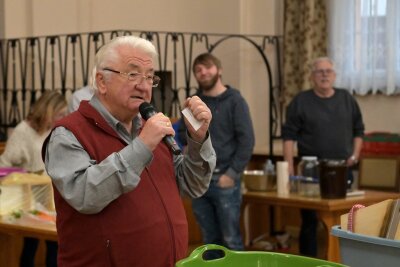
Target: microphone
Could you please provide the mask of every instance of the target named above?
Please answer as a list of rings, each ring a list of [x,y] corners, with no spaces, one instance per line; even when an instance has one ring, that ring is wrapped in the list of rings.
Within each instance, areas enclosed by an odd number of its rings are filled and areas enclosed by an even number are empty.
[[[143,102],[139,107],[139,111],[143,119],[146,120],[153,116],[157,113],[154,107],[150,104],[146,102]],[[173,136],[171,135],[167,135],[163,138],[163,142],[169,147],[173,154],[177,155],[181,154],[181,150],[177,144]]]

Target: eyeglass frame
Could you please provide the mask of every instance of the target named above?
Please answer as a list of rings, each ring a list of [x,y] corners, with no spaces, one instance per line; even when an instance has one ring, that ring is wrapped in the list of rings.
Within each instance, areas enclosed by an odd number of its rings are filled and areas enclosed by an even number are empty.
[[[118,74],[123,75],[127,77],[128,81],[137,81],[138,78],[141,77],[141,79],[139,83],[143,82],[143,78],[144,78],[146,82],[152,81],[152,86],[153,88],[158,86],[161,80],[161,79],[159,76],[155,75],[143,75],[142,73],[136,72],[130,72],[128,73],[119,71],[109,68],[104,68],[101,70],[105,71],[109,71]]]
[[[317,69],[312,71],[313,74],[321,76],[325,74],[326,75],[330,75],[335,73],[335,70],[333,69]]]

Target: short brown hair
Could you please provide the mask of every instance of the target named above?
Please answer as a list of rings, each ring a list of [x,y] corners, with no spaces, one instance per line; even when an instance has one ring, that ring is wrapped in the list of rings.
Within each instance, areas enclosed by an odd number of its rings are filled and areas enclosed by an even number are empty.
[[[33,105],[26,119],[29,121],[31,127],[36,130],[40,134],[45,132],[51,128],[53,121],[54,114],[58,112],[67,106],[66,98],[61,94],[55,91],[48,90],[39,97]]]
[[[195,71],[195,67],[200,64],[207,66],[215,65],[218,68],[216,69],[220,69],[222,68],[221,61],[216,57],[210,53],[203,53],[196,57],[193,63],[192,71],[194,72]]]

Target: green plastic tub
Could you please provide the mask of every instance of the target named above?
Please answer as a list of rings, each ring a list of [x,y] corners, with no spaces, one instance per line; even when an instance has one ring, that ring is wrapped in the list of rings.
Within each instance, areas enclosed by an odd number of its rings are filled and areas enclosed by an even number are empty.
[[[278,253],[267,252],[233,251],[218,245],[208,244],[210,245],[204,245],[194,250],[189,257],[181,260],[176,265],[176,267],[343,267],[348,265],[341,265],[343,264],[334,263],[323,260],[300,256]],[[211,250],[218,250],[223,251],[225,255],[221,258],[210,260],[204,260],[203,255],[205,252]]]

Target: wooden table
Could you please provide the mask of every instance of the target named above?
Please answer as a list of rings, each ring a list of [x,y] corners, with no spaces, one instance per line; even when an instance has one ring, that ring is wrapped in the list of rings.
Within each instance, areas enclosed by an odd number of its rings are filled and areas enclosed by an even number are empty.
[[[328,242],[326,259],[330,261],[340,262],[339,244],[337,237],[330,235],[330,233],[332,226],[340,224],[340,216],[348,212],[354,204],[362,204],[366,206],[388,199],[395,199],[400,198],[400,193],[394,193],[375,191],[365,191],[365,194],[361,196],[348,197],[344,199],[327,199],[304,197],[295,194],[291,194],[287,196],[278,196],[276,192],[254,192],[248,191],[243,194],[243,205],[244,211],[250,204],[264,204],[275,208],[286,207],[290,207],[302,209],[308,209],[315,210],[325,227]]]
[[[5,218],[0,218],[0,246],[1,250],[0,259],[0,266],[15,267],[19,266],[18,243],[22,237],[34,237],[40,239],[57,241],[57,235],[56,228],[55,224],[50,224],[50,223],[31,220],[20,221],[20,220],[11,221]]]

